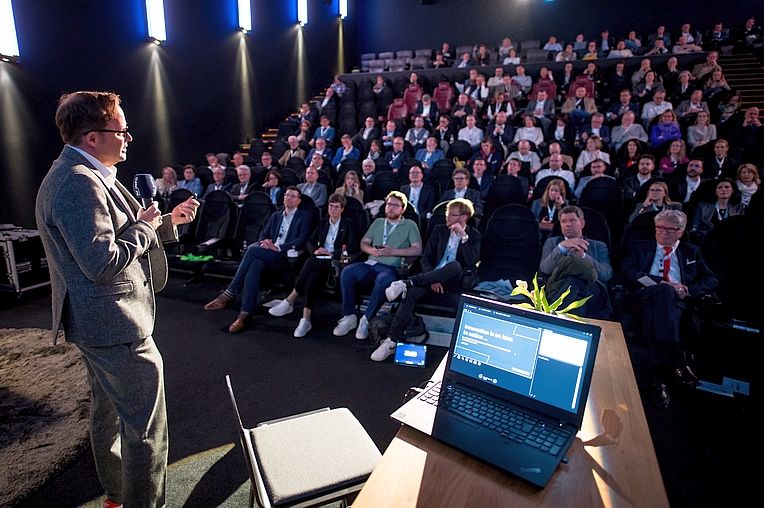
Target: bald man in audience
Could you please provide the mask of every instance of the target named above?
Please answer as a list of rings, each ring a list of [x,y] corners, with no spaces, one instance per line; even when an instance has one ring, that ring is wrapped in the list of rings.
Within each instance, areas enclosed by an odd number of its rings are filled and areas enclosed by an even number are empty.
[[[251,171],[248,165],[239,165],[236,170],[239,182],[231,187],[229,193],[234,201],[243,201],[252,190],[251,179]]]

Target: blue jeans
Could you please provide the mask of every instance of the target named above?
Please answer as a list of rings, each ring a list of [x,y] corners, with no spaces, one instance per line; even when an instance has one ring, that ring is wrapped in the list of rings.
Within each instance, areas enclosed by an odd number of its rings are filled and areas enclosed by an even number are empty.
[[[378,262],[372,266],[358,262],[350,265],[343,270],[341,276],[342,310],[342,316],[354,314],[356,297],[355,288],[356,284],[374,282],[373,288],[365,315],[369,321],[376,313],[382,305],[384,300],[384,290],[397,279],[396,268]]]
[[[572,126],[579,128],[584,124],[586,120],[590,118],[592,115],[586,111],[577,109],[573,109],[569,114],[570,121]]]
[[[250,245],[247,250],[228,289],[232,293],[237,294],[241,293],[242,299],[240,312],[251,314],[256,306],[261,273],[267,268],[275,270],[284,269],[288,264],[287,253],[262,248],[257,245]]]

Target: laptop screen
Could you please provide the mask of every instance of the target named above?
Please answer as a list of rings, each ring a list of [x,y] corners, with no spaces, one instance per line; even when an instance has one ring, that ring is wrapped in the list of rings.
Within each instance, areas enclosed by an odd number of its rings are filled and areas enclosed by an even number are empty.
[[[502,390],[575,414],[579,413],[586,399],[599,337],[599,327],[573,321],[547,314],[542,314],[479,298],[462,295],[458,316],[458,324],[454,332],[449,370]]]

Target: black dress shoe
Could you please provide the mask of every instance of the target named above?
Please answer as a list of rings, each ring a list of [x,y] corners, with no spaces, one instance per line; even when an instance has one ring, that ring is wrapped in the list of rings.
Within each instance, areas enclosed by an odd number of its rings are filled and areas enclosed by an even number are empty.
[[[676,377],[678,381],[687,386],[694,387],[698,387],[701,383],[697,377],[692,371],[689,366],[685,365],[676,369]]]
[[[653,395],[654,401],[658,408],[667,408],[670,403],[670,398],[667,389],[666,385],[662,383],[657,383],[653,385]]]

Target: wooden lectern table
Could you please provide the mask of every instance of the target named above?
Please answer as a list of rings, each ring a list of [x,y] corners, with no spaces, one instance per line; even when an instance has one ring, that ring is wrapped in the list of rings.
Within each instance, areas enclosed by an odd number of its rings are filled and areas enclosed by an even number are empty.
[[[638,507],[661,508],[669,505],[620,323],[595,320],[588,321],[603,328],[583,425],[568,453],[569,463],[560,465],[545,488],[540,490],[487,464],[405,425],[399,431],[353,504],[353,508],[376,507],[404,508],[499,507]]]

